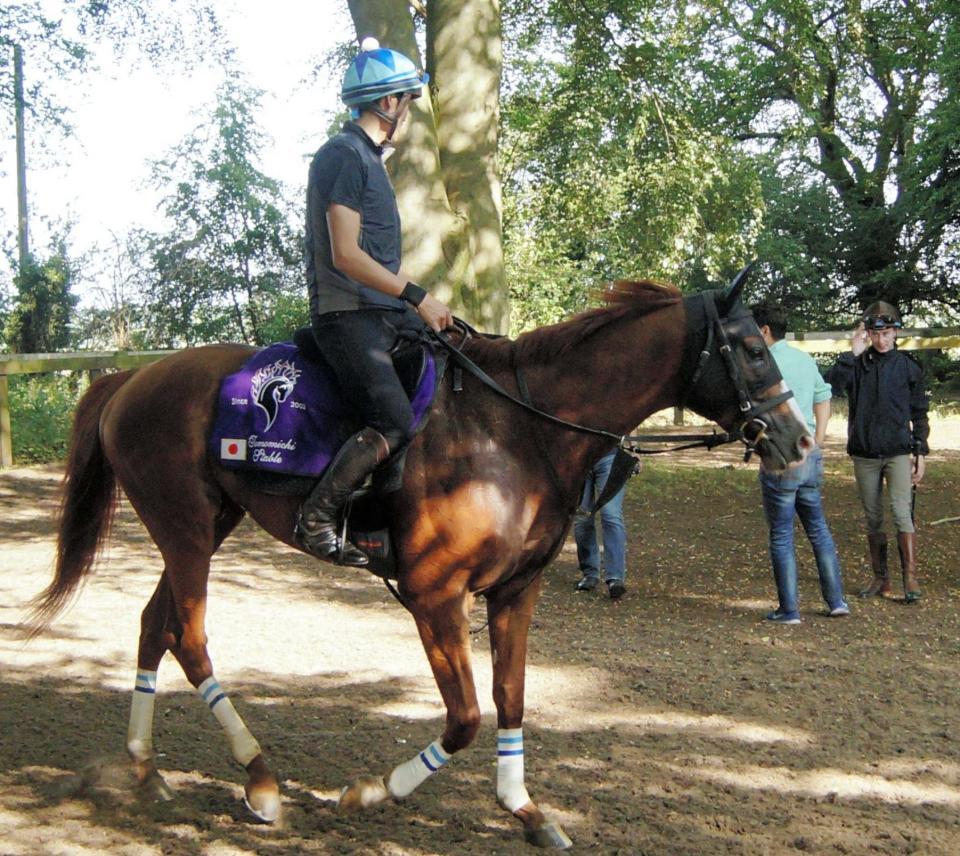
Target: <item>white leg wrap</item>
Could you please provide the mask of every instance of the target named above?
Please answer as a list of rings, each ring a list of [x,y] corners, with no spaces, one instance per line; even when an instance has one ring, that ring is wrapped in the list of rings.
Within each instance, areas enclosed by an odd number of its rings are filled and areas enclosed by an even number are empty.
[[[530,799],[524,784],[524,753],[522,728],[515,729],[498,729],[497,740],[497,799],[507,810],[514,812],[528,803]]]
[[[200,685],[197,690],[225,731],[233,754],[236,760],[245,767],[262,751],[259,744],[249,731],[215,678],[211,676]]]
[[[448,762],[451,756],[442,749],[441,740],[437,739],[418,755],[395,768],[391,774],[387,783],[387,788],[391,796],[397,800],[405,797]]]
[[[157,671],[138,670],[132,699],[127,740],[128,752],[135,761],[147,761],[153,756],[152,733],[157,675]]]

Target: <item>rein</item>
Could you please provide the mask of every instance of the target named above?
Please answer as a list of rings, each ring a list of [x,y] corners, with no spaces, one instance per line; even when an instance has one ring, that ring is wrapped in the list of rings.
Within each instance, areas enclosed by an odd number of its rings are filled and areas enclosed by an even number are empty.
[[[455,364],[468,371],[494,392],[541,419],[568,430],[600,437],[615,442],[620,450],[634,457],[667,453],[702,447],[708,449],[740,440],[746,447],[745,460],[749,459],[764,436],[768,426],[761,416],[793,396],[789,390],[759,404],[754,404],[745,381],[733,357],[732,348],[724,326],[725,319],[720,318],[712,291],[700,293],[708,318],[706,343],[701,351],[684,400],[699,381],[712,353],[714,338],[719,339],[721,352],[728,375],[736,388],[744,421],[739,430],[732,432],[714,432],[710,434],[662,435],[641,434],[623,435],[566,420],[539,409],[533,404],[519,367],[514,368],[522,398],[518,398],[505,389],[468,357],[446,337],[435,334],[431,337],[449,352]],[[680,441],[682,445],[661,449],[648,449],[638,446],[636,442],[671,443]],[[476,333],[474,328],[457,318],[456,325],[464,334],[463,341]],[[747,427],[755,431],[752,437],[746,433]]]
[[[478,332],[458,318],[454,322],[464,335],[458,348],[445,336],[433,333],[431,338],[448,351],[456,368],[468,371],[490,389],[510,402],[543,420],[567,430],[603,438],[616,444],[617,451],[612,472],[601,494],[587,511],[592,514],[610,500],[636,470],[639,460],[645,456],[702,448],[709,449],[739,440],[745,445],[744,462],[749,461],[757,446],[765,438],[768,425],[762,416],[792,396],[789,390],[759,404],[753,402],[748,386],[736,363],[725,324],[729,319],[720,317],[713,291],[700,294],[706,319],[707,336],[682,400],[686,399],[699,381],[712,356],[714,341],[719,339],[719,349],[727,373],[737,392],[743,421],[738,431],[707,434],[655,435],[649,434],[623,435],[566,420],[538,408],[534,405],[521,369],[515,365],[514,371],[520,398],[505,389],[462,352],[463,342]],[[562,496],[566,493],[541,432],[535,431],[535,437],[554,485]],[[639,443],[681,443],[665,448],[653,449],[641,447]],[[461,389],[455,373],[454,385],[456,392]]]
[[[700,447],[710,448],[743,439],[739,432],[713,432],[708,435],[699,434],[677,435],[653,435],[647,434],[623,435],[565,420],[538,408],[532,403],[521,370],[515,366],[515,373],[523,398],[518,398],[503,387],[445,337],[434,334],[433,340],[440,344],[449,352],[454,363],[474,376],[490,389],[514,404],[544,420],[568,430],[584,433],[614,441],[622,450],[635,455],[654,455]],[[686,444],[666,449],[644,449],[635,445],[635,441],[644,442],[682,442]],[[457,326],[470,331],[469,326],[457,319]],[[698,367],[697,377],[703,368]]]

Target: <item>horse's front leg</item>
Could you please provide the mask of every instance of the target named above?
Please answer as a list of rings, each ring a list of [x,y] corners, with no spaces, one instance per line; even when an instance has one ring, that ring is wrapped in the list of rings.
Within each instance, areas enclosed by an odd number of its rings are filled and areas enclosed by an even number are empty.
[[[447,763],[453,754],[468,746],[473,740],[479,727],[480,715],[472,672],[467,614],[471,594],[455,597],[435,595],[431,604],[418,599],[408,602],[447,711],[445,730],[442,735],[413,757],[396,767],[386,777],[363,777],[342,791],[338,810],[345,812],[369,807],[389,798],[397,800],[404,798]]]
[[[496,794],[499,804],[522,821],[526,840],[535,846],[568,849],[572,843],[559,825],[548,820],[529,796],[525,786],[523,732],[525,671],[528,631],[543,577],[538,576],[534,581],[519,591],[508,589],[501,593],[488,595],[487,604],[493,666],[493,695],[498,717]]]

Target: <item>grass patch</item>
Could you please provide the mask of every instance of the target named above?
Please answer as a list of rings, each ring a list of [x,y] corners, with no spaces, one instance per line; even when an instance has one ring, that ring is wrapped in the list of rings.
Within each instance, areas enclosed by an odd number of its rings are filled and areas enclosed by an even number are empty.
[[[73,413],[82,390],[81,381],[75,374],[44,374],[11,376],[9,384],[13,457],[15,465],[52,462],[66,458]]]

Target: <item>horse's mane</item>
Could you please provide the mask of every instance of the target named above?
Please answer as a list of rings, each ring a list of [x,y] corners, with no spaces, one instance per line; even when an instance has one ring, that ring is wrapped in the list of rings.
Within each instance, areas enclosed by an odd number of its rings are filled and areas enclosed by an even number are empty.
[[[523,334],[515,340],[505,338],[468,340],[465,351],[489,370],[508,368],[513,366],[552,362],[598,331],[621,319],[636,318],[677,303],[682,299],[682,294],[676,287],[651,280],[628,281],[620,280],[608,284],[598,293],[606,306],[581,312],[567,321],[539,328]]]

